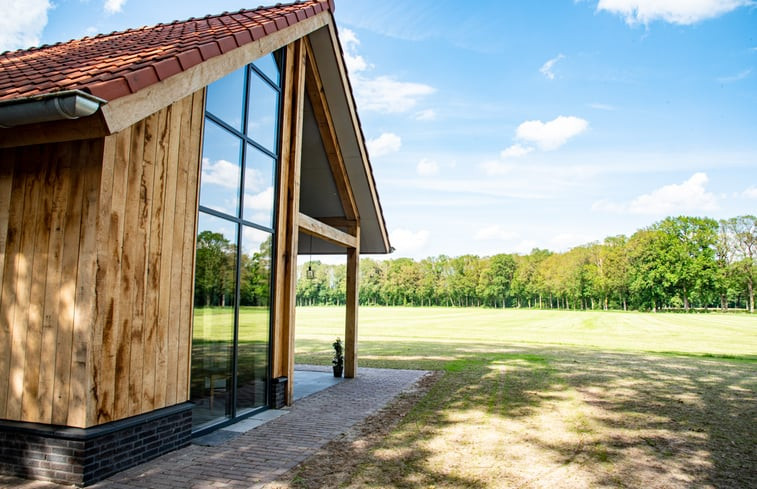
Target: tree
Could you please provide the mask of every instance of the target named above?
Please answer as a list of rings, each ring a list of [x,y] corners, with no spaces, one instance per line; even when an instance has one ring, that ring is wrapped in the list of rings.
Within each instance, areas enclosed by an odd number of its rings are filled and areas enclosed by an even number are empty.
[[[197,242],[195,279],[195,303],[207,306],[215,305],[226,306],[227,298],[231,299],[234,292],[234,265],[236,261],[236,247],[220,233],[205,230],[198,235]]]
[[[716,276],[715,247],[717,240],[718,224],[715,219],[681,216],[675,218],[669,217],[656,224],[654,228],[661,232],[661,239],[657,241],[658,249],[665,261],[664,284],[673,291],[680,295],[685,310],[690,309],[690,300],[691,296],[698,297],[705,305],[707,301],[707,295],[713,288]]]
[[[747,307],[750,313],[754,313],[755,306],[754,291],[754,284],[757,273],[757,217],[750,215],[747,215],[729,219],[724,223],[731,241],[731,248],[733,255],[732,262],[735,268],[735,271],[746,286],[747,290]]]

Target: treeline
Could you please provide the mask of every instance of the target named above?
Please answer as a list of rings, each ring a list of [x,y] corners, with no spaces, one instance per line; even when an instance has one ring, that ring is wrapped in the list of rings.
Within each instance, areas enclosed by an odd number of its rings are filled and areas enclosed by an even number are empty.
[[[561,254],[535,248],[529,255],[501,254],[485,257],[466,255],[456,257],[438,256],[417,261],[406,258],[379,260],[363,258],[360,265],[360,301],[362,305],[522,307],[557,309],[599,309],[644,310],[709,308],[754,310],[754,283],[757,272],[757,217],[749,215],[725,220],[684,216],[667,218],[630,236],[607,237],[603,242],[579,246]],[[299,305],[339,305],[345,302],[345,266],[313,262],[302,264],[297,289],[297,300]],[[304,272],[309,266],[313,269],[312,279]]]

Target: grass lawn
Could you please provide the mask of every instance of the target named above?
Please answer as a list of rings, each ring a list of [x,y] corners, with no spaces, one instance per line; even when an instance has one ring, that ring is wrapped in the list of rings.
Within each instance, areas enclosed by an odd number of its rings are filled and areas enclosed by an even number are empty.
[[[657,314],[464,309],[360,308],[360,366],[442,370],[446,372],[395,429],[361,456],[357,469],[338,474],[330,484],[343,487],[468,488],[701,487],[757,488],[757,317],[737,314]],[[333,339],[343,335],[343,310],[338,308],[302,308],[297,310],[297,363],[329,364]],[[289,482],[293,487],[317,487],[305,471]],[[354,453],[361,453],[358,439]]]

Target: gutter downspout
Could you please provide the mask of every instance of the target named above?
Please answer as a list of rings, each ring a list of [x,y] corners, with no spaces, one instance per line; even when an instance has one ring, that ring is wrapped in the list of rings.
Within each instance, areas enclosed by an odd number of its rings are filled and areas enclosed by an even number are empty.
[[[98,111],[101,105],[108,102],[80,90],[73,90],[5,101],[0,101],[0,128],[7,128],[36,123],[70,119],[76,119],[92,115]]]

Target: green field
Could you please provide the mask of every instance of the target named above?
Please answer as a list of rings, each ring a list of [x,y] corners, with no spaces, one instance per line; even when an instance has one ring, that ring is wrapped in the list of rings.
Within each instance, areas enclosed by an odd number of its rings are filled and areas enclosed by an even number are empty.
[[[740,314],[659,314],[478,309],[360,308],[359,366],[439,370],[445,372],[400,423],[374,443],[357,440],[341,450],[332,469],[322,457],[303,467],[282,487],[468,488],[705,487],[757,487],[757,336],[757,317]],[[343,308],[301,308],[297,310],[296,362],[329,365],[333,338],[343,335]]]
[[[568,311],[436,308],[408,308],[362,307],[359,311],[359,344],[361,364],[384,367],[434,369],[443,367],[445,361],[468,356],[478,348],[501,345],[561,346],[590,350],[663,353],[690,356],[720,357],[751,362],[757,361],[757,317],[744,314],[666,314],[583,311]],[[334,337],[344,335],[344,310],[339,307],[297,308],[296,332],[297,362],[329,363],[321,356],[327,354]]]

